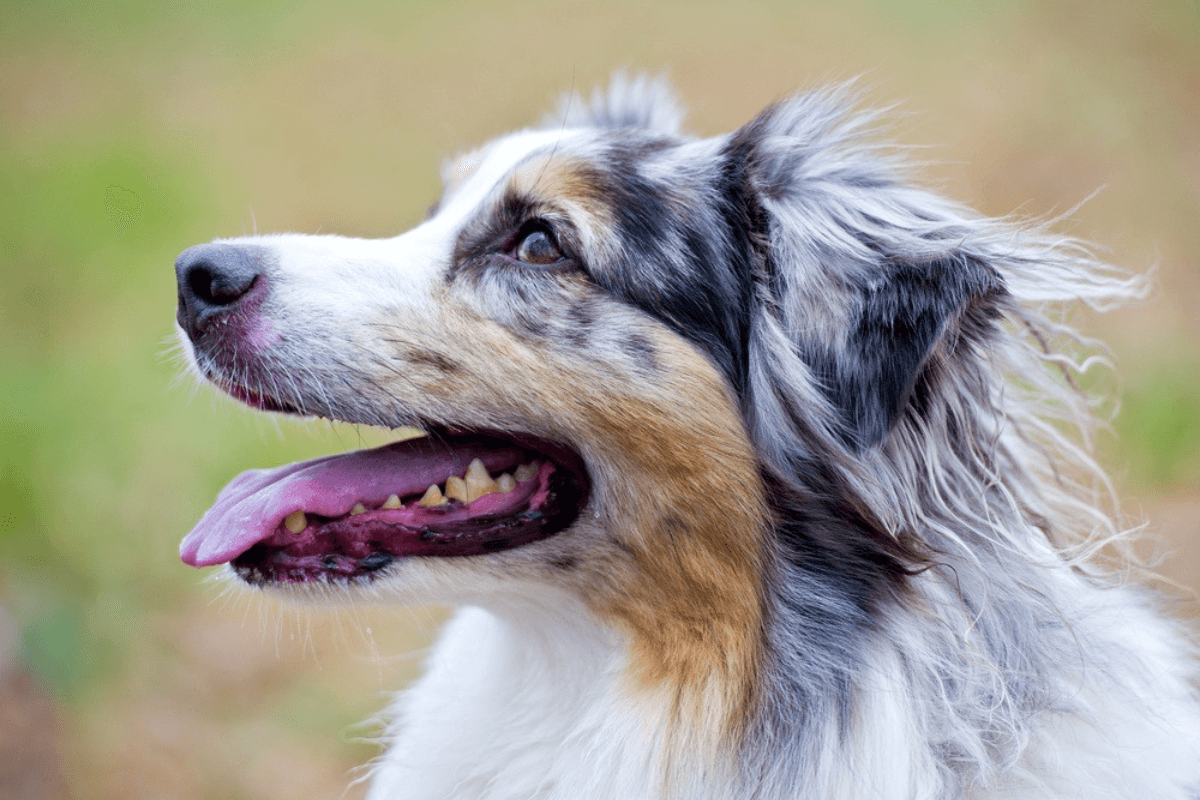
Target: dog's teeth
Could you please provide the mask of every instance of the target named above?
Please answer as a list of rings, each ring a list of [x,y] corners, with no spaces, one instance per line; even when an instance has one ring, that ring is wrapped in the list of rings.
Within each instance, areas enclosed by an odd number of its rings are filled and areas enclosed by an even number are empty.
[[[356,503],[350,511],[350,515],[360,515],[366,513],[367,508],[361,503]]]
[[[538,462],[534,461],[518,466],[514,471],[514,476],[518,482],[523,482],[531,480],[538,474]]]
[[[488,494],[496,493],[501,491],[495,480],[494,481],[480,459],[476,458],[469,465],[464,478],[468,498],[467,503]]]
[[[483,463],[479,458],[475,458],[470,463],[465,473],[464,478],[469,481],[472,480],[481,481],[491,480],[491,477]]]
[[[496,481],[499,491],[505,493],[512,491],[516,486],[517,482],[512,475],[504,472]]]
[[[294,534],[298,534],[304,530],[307,526],[307,521],[305,513],[300,509],[285,517],[284,522],[285,528],[290,532]]]
[[[418,506],[429,507],[433,507],[446,505],[447,501],[444,497],[438,485],[433,483],[418,502]]]
[[[400,500],[397,494],[390,494],[382,506],[383,509],[402,509],[403,505]]]
[[[467,484],[463,478],[456,476],[450,476],[446,481],[445,496],[449,499],[458,500],[463,503],[469,502]]]

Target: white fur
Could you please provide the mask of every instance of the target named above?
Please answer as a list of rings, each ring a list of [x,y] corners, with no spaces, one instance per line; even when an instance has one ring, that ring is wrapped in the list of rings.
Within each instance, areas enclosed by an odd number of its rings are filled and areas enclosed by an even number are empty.
[[[649,709],[633,708],[622,686],[622,651],[612,632],[590,623],[580,608],[565,611],[538,604],[527,609],[500,613],[474,608],[461,611],[445,631],[430,661],[426,676],[404,697],[395,743],[377,771],[368,797],[372,800],[478,798],[652,798],[655,752],[653,722],[642,717]]]
[[[658,759],[667,726],[667,711],[622,688],[622,641],[565,596],[550,601],[514,604],[502,612],[467,607],[448,624],[427,664],[426,675],[396,700],[391,747],[374,771],[367,800],[667,800],[729,800],[739,796],[720,780],[703,780],[704,764],[691,766],[694,782],[663,785],[663,764]],[[1128,592],[1100,595],[1085,591],[1094,607],[1079,610],[1080,654],[1111,651],[1116,663],[1079,663],[1064,691],[1064,703],[1087,710],[1088,718],[1073,712],[1037,721],[1038,735],[1025,746],[1021,760],[961,795],[972,800],[1194,800],[1193,781],[1200,758],[1190,653],[1175,646],[1179,630]],[[759,800],[931,800],[947,797],[924,723],[923,705],[895,651],[889,648],[877,653],[865,678],[851,741],[827,743],[841,755],[825,764],[817,792],[785,779],[753,796]],[[1135,677],[1122,661],[1138,653]],[[910,630],[914,648],[920,648],[921,630]]]

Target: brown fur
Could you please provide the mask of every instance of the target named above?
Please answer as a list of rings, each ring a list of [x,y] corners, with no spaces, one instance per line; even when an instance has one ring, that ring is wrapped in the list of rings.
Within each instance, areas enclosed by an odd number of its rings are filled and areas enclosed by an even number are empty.
[[[503,427],[518,419],[535,434],[568,439],[606,479],[596,482],[610,494],[595,504],[613,517],[601,526],[620,535],[559,556],[575,564],[558,579],[570,582],[598,616],[610,620],[632,637],[634,660],[629,666],[631,686],[640,691],[675,691],[680,714],[725,715],[720,731],[736,734],[753,709],[752,687],[762,659],[763,600],[759,594],[767,558],[767,518],[757,464],[727,386],[711,365],[691,347],[657,325],[647,324],[644,333],[670,382],[649,382],[622,361],[555,349],[517,335],[468,308],[462,299],[445,290],[438,299],[439,319],[415,321],[387,338],[408,343],[395,356],[406,367],[372,376],[378,386],[409,405],[438,404],[429,411],[509,408],[513,419],[464,419],[463,424]],[[457,364],[453,372],[441,368],[444,362]]]
[[[543,158],[535,158],[515,169],[508,180],[509,193],[531,199],[536,199],[565,214],[578,226],[586,230],[609,230],[613,223],[613,216],[606,198],[595,182],[592,168],[571,159],[552,154]]]

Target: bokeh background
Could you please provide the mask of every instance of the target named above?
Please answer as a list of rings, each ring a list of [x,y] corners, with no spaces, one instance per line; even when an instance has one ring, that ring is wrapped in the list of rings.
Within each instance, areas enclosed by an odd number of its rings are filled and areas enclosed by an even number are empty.
[[[328,4],[234,0],[210,3],[119,1],[0,4],[0,702],[0,798],[354,798],[353,768],[376,754],[369,719],[419,668],[422,650],[442,614],[436,609],[295,610],[229,593],[177,560],[177,543],[226,481],[240,470],[383,441],[384,432],[273,420],[247,412],[184,379],[171,347],[174,306],[173,259],[186,245],[256,230],[390,236],[418,222],[437,191],[439,158],[539,117],[570,86],[587,91],[619,66],[669,72],[702,135],[730,130],[770,101],[798,88],[863,75],[872,101],[900,103],[895,136],[920,150],[928,182],[990,214],[1056,215],[1083,203],[1060,227],[1097,244],[1108,259],[1137,271],[1156,267],[1154,297],[1125,311],[1078,317],[1081,326],[1111,343],[1123,378],[1123,409],[1100,446],[1134,518],[1146,518],[1161,542],[1162,570],[1186,589],[1200,586],[1200,5],[1193,0],[1081,0],[978,3],[884,0],[828,2],[466,2],[344,0]]]

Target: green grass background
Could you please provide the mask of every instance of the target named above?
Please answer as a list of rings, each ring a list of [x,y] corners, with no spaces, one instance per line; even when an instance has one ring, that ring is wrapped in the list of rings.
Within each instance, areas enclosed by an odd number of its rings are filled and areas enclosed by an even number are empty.
[[[848,2],[392,2],[289,3],[251,2],[4,3],[0,11],[0,664],[0,796],[28,798],[340,798],[352,767],[374,754],[362,723],[413,675],[439,612],[357,608],[335,613],[287,608],[223,592],[177,560],[177,543],[228,478],[244,469],[383,441],[380,431],[266,420],[196,387],[172,354],[175,256],[192,243],[259,230],[390,236],[416,223],[436,194],[439,158],[539,117],[560,90],[590,88],[621,66],[668,72],[691,111],[690,129],[707,135],[737,127],[766,103],[798,88],[863,74],[873,100],[901,103],[895,136],[921,149],[929,182],[991,214],[1056,215],[1086,200],[1062,228],[1099,244],[1105,257],[1132,269],[1156,268],[1156,295],[1136,307],[1078,322],[1113,345],[1123,380],[1123,409],[1101,447],[1135,515],[1147,515],[1165,543],[1163,571],[1189,588],[1200,585],[1200,9],[1194,0],[958,3],[855,0]]]

